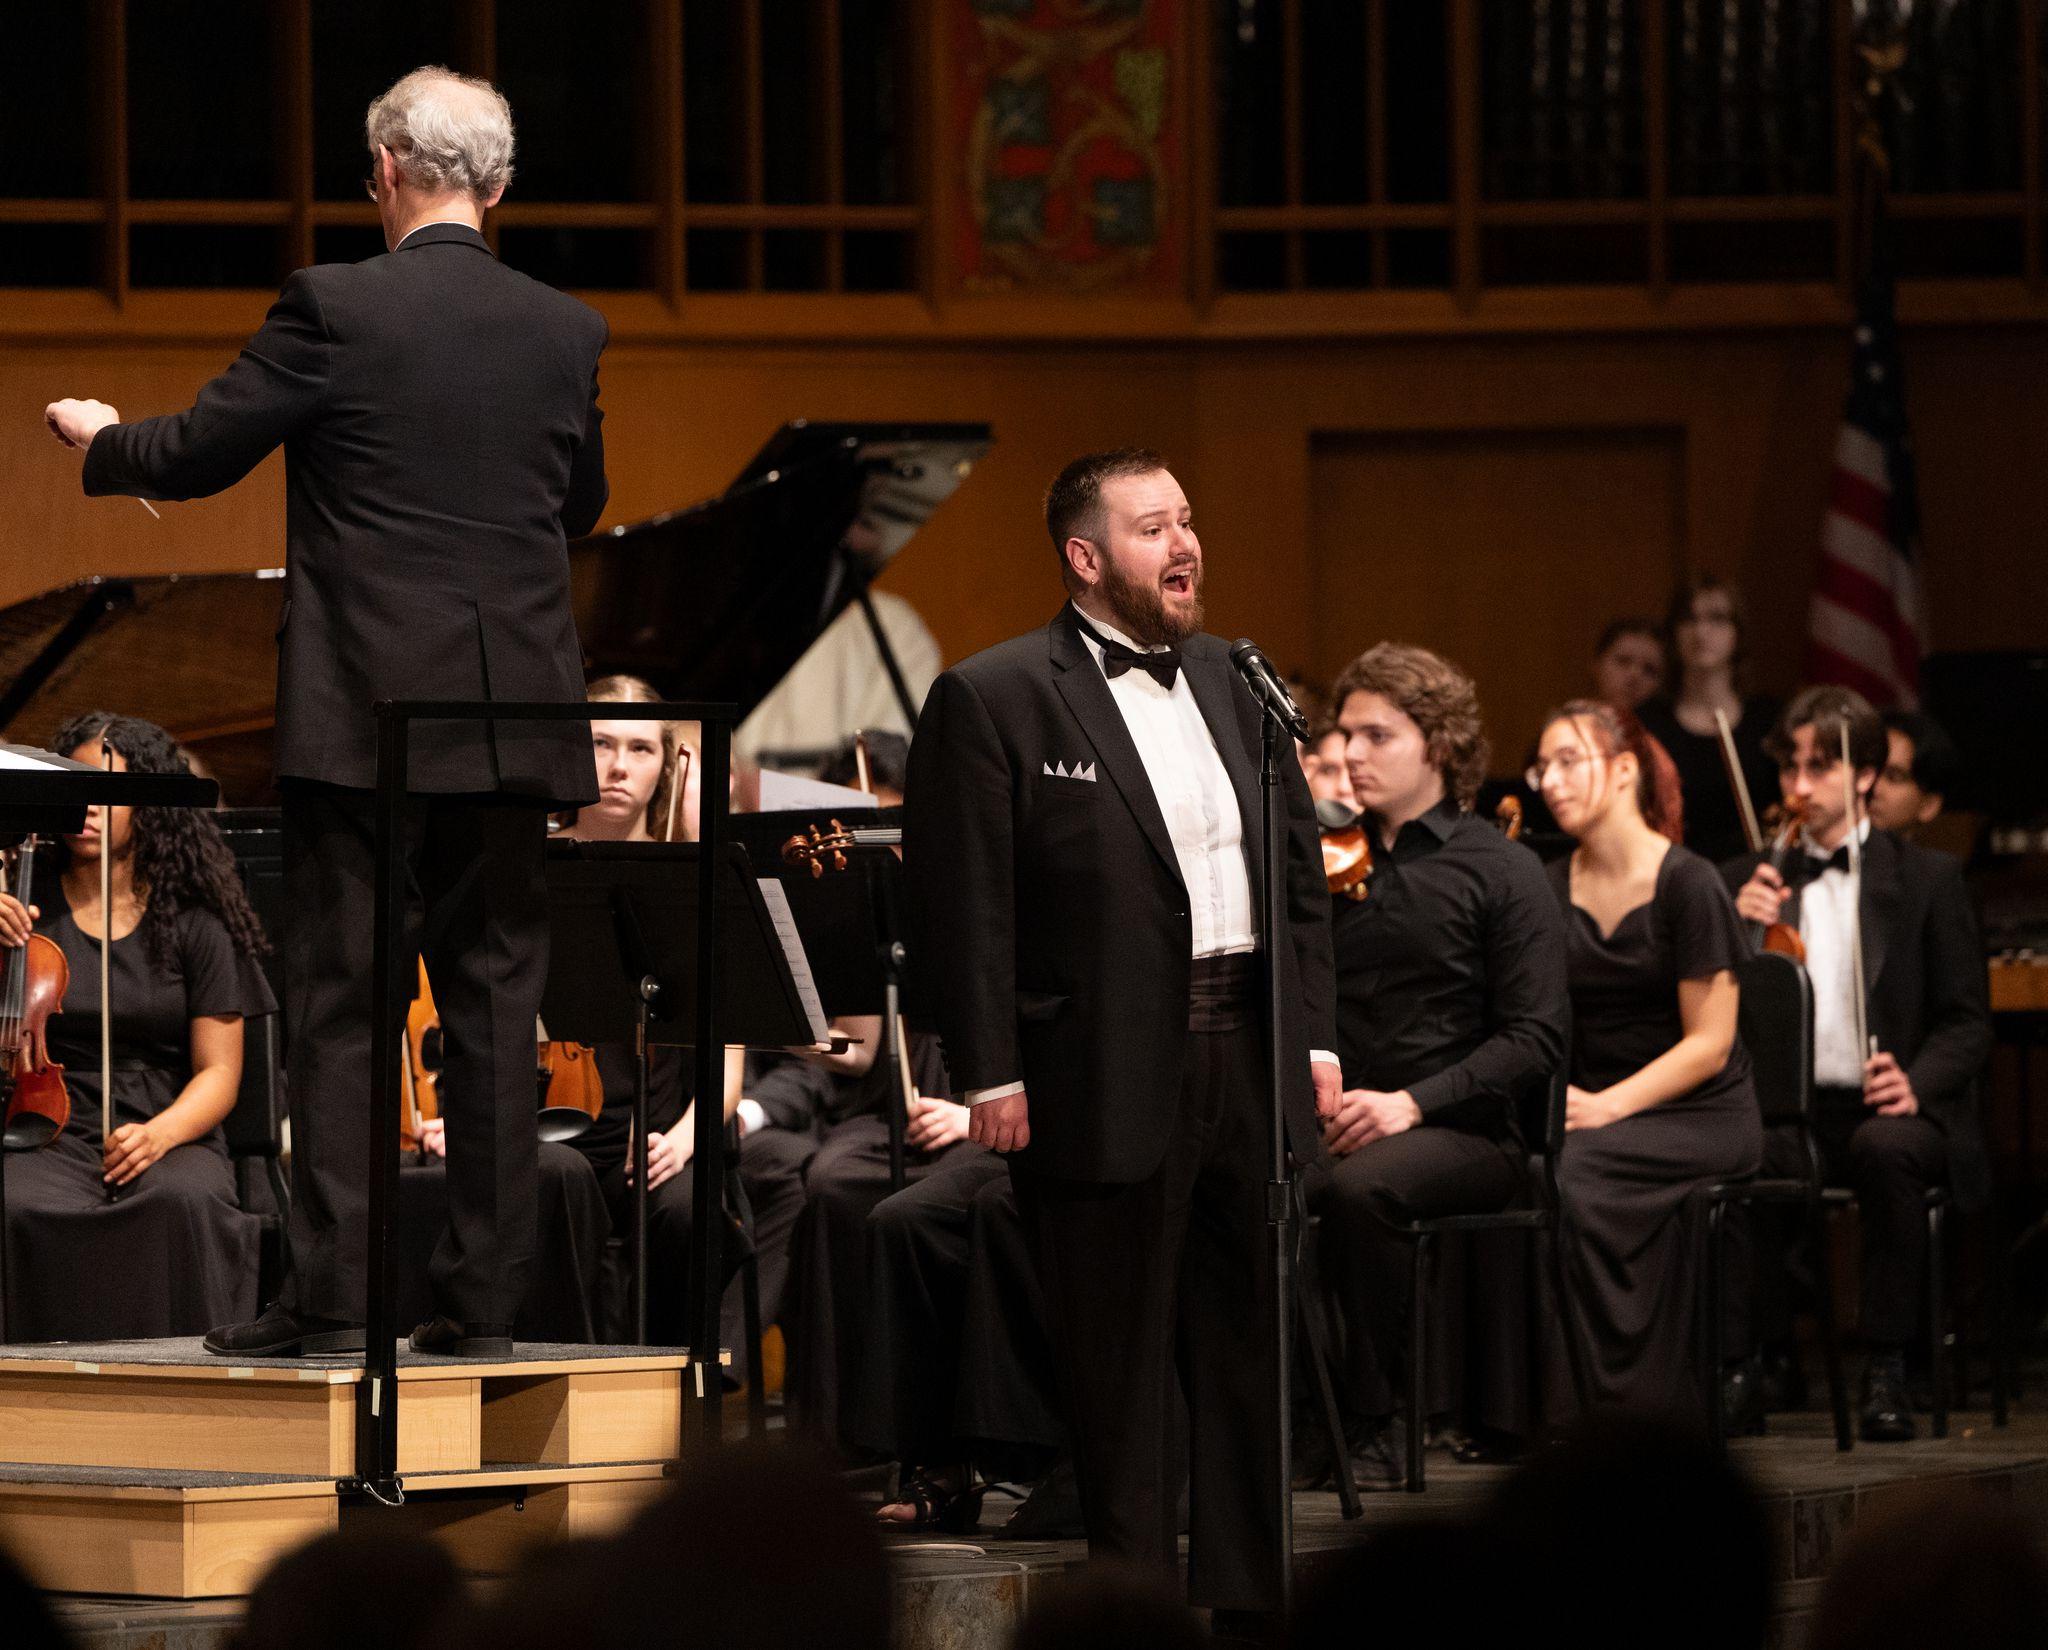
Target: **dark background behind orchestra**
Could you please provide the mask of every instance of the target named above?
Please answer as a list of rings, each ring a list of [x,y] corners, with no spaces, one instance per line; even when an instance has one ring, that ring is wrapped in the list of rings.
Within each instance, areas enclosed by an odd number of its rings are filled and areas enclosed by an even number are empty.
[[[1437,645],[1479,676],[1502,771],[1515,763],[1542,707],[1578,687],[1598,627],[1616,612],[1656,610],[1675,572],[1709,568],[1747,591],[1758,686],[1794,681],[1849,351],[1846,58],[1828,5],[1768,55],[1756,39],[1683,39],[1677,4],[1594,0],[1585,62],[1530,32],[1532,7],[1479,0],[1120,0],[1087,32],[1031,0],[474,0],[453,4],[312,0],[98,0],[14,9],[0,95],[0,405],[89,393],[137,416],[179,407],[251,331],[289,267],[378,251],[360,136],[364,104],[405,68],[436,59],[501,80],[521,128],[520,176],[492,228],[507,262],[590,297],[614,327],[603,382],[615,523],[716,492],[775,425],[791,417],[987,419],[999,438],[989,460],[888,574],[956,658],[1045,618],[1057,594],[1035,507],[1045,480],[1077,450],[1140,441],[1169,453],[1190,489],[1209,553],[1212,626],[1323,676],[1381,634]],[[1921,457],[1929,621],[1937,649],[2039,647],[2048,590],[2037,525],[2048,511],[2040,25],[2030,5],[1920,8],[1915,111],[1897,132],[1909,405]],[[0,427],[0,490],[11,502],[0,602],[85,574],[259,567],[282,559],[282,463],[221,498],[164,511],[79,497],[75,466],[25,413]],[[1744,69],[1733,95],[1700,80],[1725,45]],[[1081,110],[1115,117],[1068,152]],[[1005,71],[1048,62],[1038,98]]]

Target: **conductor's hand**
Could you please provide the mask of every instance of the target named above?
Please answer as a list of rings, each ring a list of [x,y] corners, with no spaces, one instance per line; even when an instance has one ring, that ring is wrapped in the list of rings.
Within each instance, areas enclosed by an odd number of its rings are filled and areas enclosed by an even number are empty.
[[[1341,1067],[1328,1061],[1312,1061],[1310,1066],[1317,1116],[1326,1122],[1335,1117],[1343,1101]]]
[[[1000,1098],[982,1102],[969,1109],[969,1137],[977,1143],[997,1152],[1006,1153],[1027,1147],[1030,1137],[1026,1092],[1019,1091]]]
[[[0,946],[15,948],[24,945],[32,930],[34,918],[38,913],[38,908],[24,905],[11,895],[0,894]]]
[[[1737,894],[1735,902],[1738,914],[1747,921],[1769,926],[1779,921],[1789,891],[1781,874],[1769,864],[1760,864]]]
[[[120,422],[120,415],[115,408],[95,400],[66,399],[49,404],[45,410],[46,424],[64,445],[81,450],[89,447],[100,429]]]
[[[969,1138],[971,1119],[970,1108],[948,1099],[914,1095],[908,1110],[904,1141],[911,1149],[926,1153],[936,1153]]]

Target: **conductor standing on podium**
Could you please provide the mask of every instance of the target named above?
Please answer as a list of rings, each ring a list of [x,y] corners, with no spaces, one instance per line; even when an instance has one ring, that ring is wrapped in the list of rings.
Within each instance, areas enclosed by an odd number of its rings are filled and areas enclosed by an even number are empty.
[[[371,941],[376,701],[394,699],[582,701],[581,653],[572,618],[565,541],[594,527],[607,498],[596,393],[606,323],[586,306],[499,265],[480,229],[511,177],[514,140],[509,106],[491,85],[430,67],[407,75],[370,106],[365,127],[386,255],[296,271],[243,353],[182,413],[127,424],[99,401],[58,401],[45,414],[60,439],[85,450],[85,492],[180,500],[222,492],[281,444],[286,451],[288,578],[279,638],[277,735],[288,905],[285,945],[295,1192],[289,1230],[292,1270],[280,1299],[253,1322],[215,1329],[208,1348],[232,1356],[350,1351],[363,1347],[372,1003]],[[548,957],[542,862],[547,807],[593,802],[598,786],[583,724],[459,724],[415,723],[407,785],[408,943],[423,946],[444,1029],[449,1222],[431,1261],[436,1315],[411,1336],[418,1349],[481,1357],[505,1354],[536,1246],[537,1166],[533,1079],[535,1023]]]
[[[971,1138],[1008,1154],[1043,1291],[1092,1555],[1171,1571],[1177,1552],[1176,1366],[1189,1417],[1190,1598],[1222,1612],[1273,1612],[1282,1602],[1275,1300],[1266,1211],[1270,1118],[1260,1009],[1261,715],[1218,638],[1201,633],[1202,553],[1183,491],[1157,453],[1130,449],[1076,459],[1051,485],[1045,515],[1071,600],[1048,626],[965,660],[933,685],[911,749],[905,831],[918,959],[938,959],[925,983],[952,1080],[971,1108]],[[1297,762],[1281,764],[1290,825],[1278,971],[1289,1012],[1279,1028],[1290,1139],[1303,1157],[1317,1152],[1318,1118],[1339,1104],[1327,894],[1310,800]]]

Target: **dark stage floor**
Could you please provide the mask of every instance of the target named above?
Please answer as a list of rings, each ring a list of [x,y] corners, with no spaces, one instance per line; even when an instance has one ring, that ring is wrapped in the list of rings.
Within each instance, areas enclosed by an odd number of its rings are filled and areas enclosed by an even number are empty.
[[[2048,1540],[2048,1414],[2015,1414],[2011,1427],[1995,1432],[1984,1414],[1960,1413],[1947,1441],[1860,1447],[1844,1457],[1834,1450],[1824,1416],[1774,1417],[1772,1436],[1738,1443],[1733,1452],[1768,1510],[1780,1594],[1771,1650],[1802,1647],[1814,1599],[1836,1547],[1857,1521],[1906,1486],[1938,1478],[1972,1478],[2014,1499]],[[1022,1542],[1003,1539],[999,1526],[1013,1504],[992,1495],[983,1528],[971,1541],[905,1537],[894,1539],[901,1650],[1004,1650],[1014,1623],[1033,1595],[1083,1559],[1079,1541]],[[1433,1453],[1426,1494],[1375,1493],[1364,1496],[1364,1517],[1350,1525],[1341,1519],[1334,1493],[1310,1493],[1296,1497],[1297,1573],[1310,1572],[1319,1556],[1371,1538],[1374,1531],[1412,1520],[1454,1518],[1476,1509],[1507,1469],[1462,1466]],[[237,1600],[158,1604],[71,1597],[58,1605],[66,1623],[89,1650],[220,1650],[240,1612]]]

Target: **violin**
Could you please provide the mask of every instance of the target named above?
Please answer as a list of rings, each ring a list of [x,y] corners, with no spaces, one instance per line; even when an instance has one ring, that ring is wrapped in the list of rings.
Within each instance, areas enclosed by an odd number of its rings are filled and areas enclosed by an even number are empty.
[[[1782,877],[1785,859],[1803,831],[1806,808],[1806,799],[1794,796],[1787,798],[1767,813],[1765,821],[1775,828],[1766,862]],[[1799,930],[1780,920],[1768,925],[1752,924],[1753,934],[1762,950],[1787,956],[1802,965],[1806,959],[1806,950]]]
[[[808,867],[814,879],[822,877],[827,867],[840,872],[848,869],[849,855],[865,850],[893,850],[902,846],[901,826],[847,827],[837,818],[832,818],[829,830],[815,825],[785,841],[779,851],[783,862],[793,868]]]
[[[36,932],[21,946],[4,953],[5,983],[0,988],[0,1086],[5,1086],[4,1133],[8,1149],[23,1150],[45,1147],[59,1135],[69,1120],[71,1101],[63,1080],[64,1067],[50,1060],[46,1036],[49,1017],[61,1011],[69,982],[68,964],[60,946],[46,935]],[[16,857],[15,896],[24,906],[30,905],[33,888],[34,837],[23,840]]]
[[[537,1044],[536,1077],[539,1100],[539,1130],[542,1141],[565,1142],[587,1130],[602,1111],[604,1101],[603,1082],[593,1046],[543,1037]]]
[[[1347,809],[1340,803],[1325,801],[1317,803],[1317,817],[1327,889],[1332,895],[1362,902],[1366,897],[1374,859],[1363,813]]]
[[[441,1069],[441,1026],[423,962],[419,966],[417,992],[407,1011],[404,1054],[401,1064],[401,1146],[419,1152],[424,1123],[439,1117],[438,1091]]]

